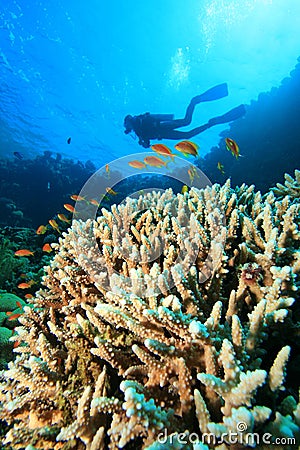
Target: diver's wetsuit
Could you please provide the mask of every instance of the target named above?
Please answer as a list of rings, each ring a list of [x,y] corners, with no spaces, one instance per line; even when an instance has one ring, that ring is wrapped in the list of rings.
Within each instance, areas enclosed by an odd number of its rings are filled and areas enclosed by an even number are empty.
[[[223,83],[210,89],[204,93],[193,98],[187,108],[185,117],[181,119],[174,119],[174,115],[170,114],[151,114],[148,112],[144,114],[136,116],[130,116],[130,127],[139,138],[139,144],[146,148],[150,146],[150,139],[188,139],[196,135],[217,124],[224,123],[237,119],[245,114],[245,106],[241,105],[225,114],[221,116],[211,119],[205,124],[188,131],[180,131],[175,129],[177,128],[189,125],[191,122],[195,106],[200,103],[205,101],[209,101],[224,97],[228,95],[227,84]],[[130,132],[127,129],[126,133]]]

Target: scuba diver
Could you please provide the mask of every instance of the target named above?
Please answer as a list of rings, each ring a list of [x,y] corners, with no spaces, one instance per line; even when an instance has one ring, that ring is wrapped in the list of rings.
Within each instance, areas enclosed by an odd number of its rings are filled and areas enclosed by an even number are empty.
[[[246,110],[243,104],[234,108],[223,115],[211,119],[205,124],[188,131],[180,131],[176,128],[187,126],[191,123],[195,106],[202,102],[210,101],[222,98],[228,96],[228,88],[227,83],[222,83],[193,98],[187,108],[184,119],[174,119],[174,115],[170,114],[151,114],[148,112],[144,114],[136,116],[127,115],[124,120],[125,134],[129,134],[132,130],[139,139],[139,144],[146,148],[150,147],[150,140],[155,139],[159,140],[164,139],[172,139],[177,140],[184,139],[188,139],[198,134],[215,125],[229,122],[237,119],[241,117],[245,114]]]

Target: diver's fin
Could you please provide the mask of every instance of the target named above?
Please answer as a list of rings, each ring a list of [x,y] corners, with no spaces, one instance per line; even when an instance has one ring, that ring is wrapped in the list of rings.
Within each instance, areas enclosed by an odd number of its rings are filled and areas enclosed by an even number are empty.
[[[246,107],[242,104],[237,107],[234,108],[228,112],[221,116],[216,117],[209,120],[209,125],[212,126],[217,124],[221,124],[233,121],[244,116],[246,112]]]
[[[192,99],[192,102],[197,103],[195,104],[202,102],[216,100],[227,96],[228,94],[228,88],[227,83],[222,83],[222,84],[215,86],[201,94],[197,96]]]

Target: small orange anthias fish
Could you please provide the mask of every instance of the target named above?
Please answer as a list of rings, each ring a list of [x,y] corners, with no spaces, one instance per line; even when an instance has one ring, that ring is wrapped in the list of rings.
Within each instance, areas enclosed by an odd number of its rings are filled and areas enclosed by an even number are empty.
[[[154,167],[160,168],[164,166],[167,166],[167,162],[162,160],[161,158],[154,156],[148,156],[144,158],[144,162],[148,165]]]
[[[109,194],[114,195],[116,195],[119,194],[110,187],[106,187],[106,192]]]
[[[238,145],[233,139],[229,138],[225,138],[225,141],[227,150],[231,152],[233,156],[235,156],[237,160],[240,155],[241,157],[239,147]]]
[[[63,205],[66,210],[72,213],[75,213],[75,209],[72,205],[68,204],[65,204]]]
[[[198,150],[199,146],[196,144],[188,140],[185,140],[180,142],[175,145],[175,149],[179,151],[185,155],[185,156],[190,155],[197,156],[198,154]]]
[[[52,249],[49,243],[45,243],[43,247],[42,246],[42,251],[49,253],[53,250]]]
[[[100,205],[99,201],[98,201],[95,199],[91,199],[90,198],[89,203],[95,206],[99,207]]]
[[[27,299],[29,299],[33,298],[33,295],[28,293],[28,294],[25,295],[26,300]]]
[[[52,220],[49,220],[49,223],[53,229],[60,233],[61,233],[61,232],[57,223],[54,219],[50,219]]]
[[[142,169],[146,167],[146,164],[142,162],[137,160],[133,160],[133,161],[128,162],[128,165],[134,168],[138,169]]]
[[[64,214],[60,213],[57,215],[59,220],[61,220],[63,222],[70,223],[70,220],[68,219],[67,218]]]
[[[70,196],[71,199],[75,201],[85,201],[85,198],[79,195],[74,194]]]
[[[9,316],[8,320],[11,321],[12,321],[20,317],[21,315],[20,313],[16,313],[14,314],[11,312],[10,312],[5,313]]]
[[[21,313],[14,313],[11,311],[7,311],[9,312],[5,312],[7,313],[5,314],[9,316],[8,320],[11,321],[16,319],[21,316]],[[16,303],[17,308],[21,309],[23,308],[20,302],[18,300]]]
[[[47,230],[47,226],[43,225],[41,225],[37,228],[36,233],[36,234],[41,235],[45,234]]]
[[[224,175],[225,173],[224,169],[224,165],[220,162],[218,162],[217,165],[218,170]]]
[[[106,164],[105,166],[105,170],[109,179],[110,176],[110,169],[109,164]]]
[[[27,249],[22,249],[15,252],[16,257],[17,256],[22,257],[26,256],[30,256],[34,254],[35,253]]]
[[[28,283],[27,283],[23,282],[25,283],[20,283],[17,287],[20,289],[28,289],[32,286]]]
[[[152,145],[151,148],[152,150],[161,155],[167,157],[171,157],[173,161],[176,155],[173,154],[170,148],[163,144],[154,144],[156,145]]]

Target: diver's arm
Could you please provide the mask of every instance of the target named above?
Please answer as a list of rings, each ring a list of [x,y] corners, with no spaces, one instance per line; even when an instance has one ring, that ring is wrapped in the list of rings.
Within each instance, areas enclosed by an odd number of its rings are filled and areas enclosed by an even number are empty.
[[[139,144],[145,148],[149,148],[150,146],[150,140],[148,139],[142,138],[144,139],[140,138],[139,140]]]

